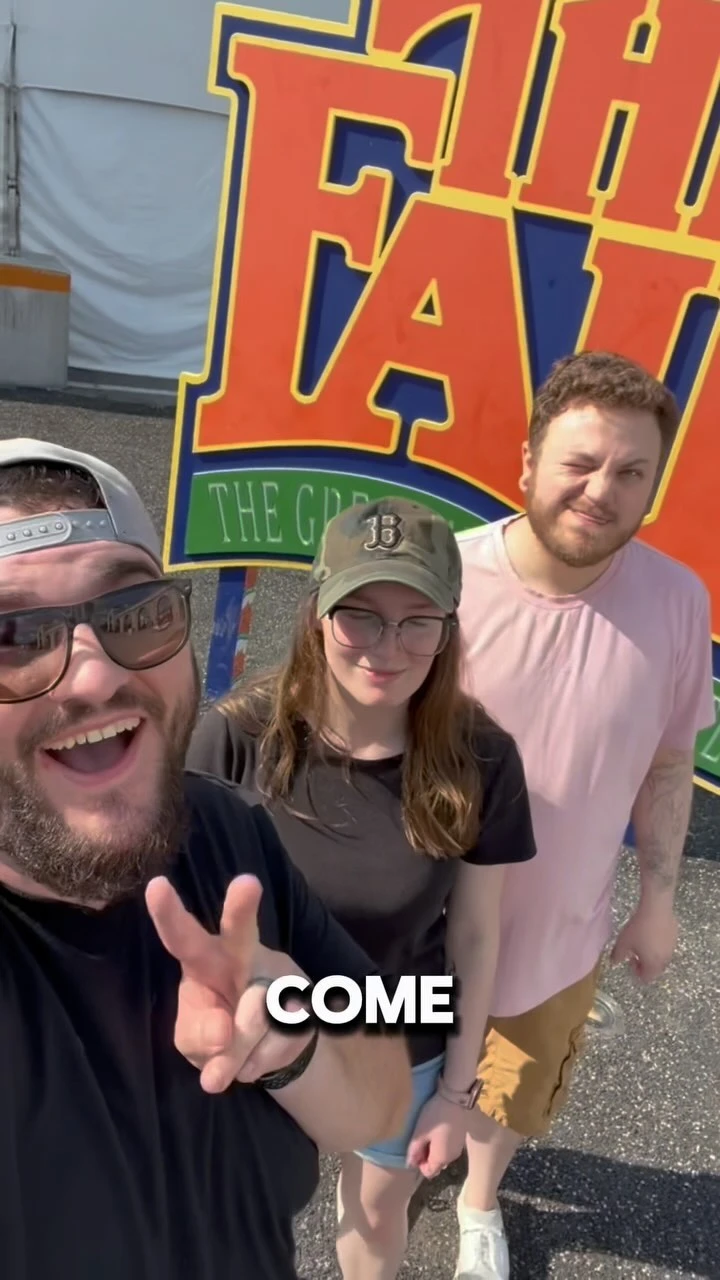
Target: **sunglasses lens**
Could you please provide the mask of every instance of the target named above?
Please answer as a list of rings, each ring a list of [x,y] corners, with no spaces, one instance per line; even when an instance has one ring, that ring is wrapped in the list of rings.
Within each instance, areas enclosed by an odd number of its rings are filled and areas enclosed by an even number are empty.
[[[187,641],[189,630],[189,604],[183,592],[172,584],[165,584],[160,588],[155,584],[143,584],[142,588],[119,592],[106,600],[104,608],[97,605],[93,621],[94,628],[108,656],[119,665],[130,670],[148,669],[161,664],[176,655]]]
[[[0,701],[7,702],[21,701],[34,697],[51,688],[62,671],[67,653],[68,633],[66,623],[60,618],[53,620],[45,614],[40,620],[34,611],[0,620]]]

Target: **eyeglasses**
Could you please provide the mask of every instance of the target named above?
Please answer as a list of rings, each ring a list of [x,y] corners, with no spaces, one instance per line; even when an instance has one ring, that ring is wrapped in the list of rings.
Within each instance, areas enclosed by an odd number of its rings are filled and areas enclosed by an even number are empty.
[[[67,606],[47,606],[0,614],[0,703],[17,703],[43,696],[58,685],[66,673],[70,662],[75,628],[82,624],[90,626],[106,655],[116,664],[128,670],[139,671],[154,668],[177,655],[189,639],[191,620],[190,600],[193,583],[187,579],[155,579],[107,593],[88,601]]]
[[[329,615],[333,637],[340,646],[352,649],[369,649],[375,646],[387,630],[396,630],[401,646],[411,656],[434,656],[444,649],[456,624],[455,615],[433,616],[423,615],[408,617],[397,623],[386,620],[375,612],[339,605],[330,610]]]

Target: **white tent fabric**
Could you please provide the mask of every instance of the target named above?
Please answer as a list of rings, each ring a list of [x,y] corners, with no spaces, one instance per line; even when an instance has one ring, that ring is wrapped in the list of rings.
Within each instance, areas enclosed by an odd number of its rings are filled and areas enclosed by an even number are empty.
[[[22,252],[52,254],[72,274],[70,366],[95,373],[121,374],[132,379],[177,378],[182,371],[200,371],[203,361],[227,129],[226,102],[207,91],[213,16],[212,0],[124,0],[120,6],[77,0],[0,0],[0,83],[6,84],[10,23],[17,23],[16,81],[19,88],[19,136]],[[265,0],[264,9],[342,20],[347,16],[349,0]]]
[[[225,144],[225,120],[211,113],[39,90],[24,90],[22,101],[22,243],[24,249],[52,254],[72,271],[70,364],[80,368],[154,377],[173,377],[202,367]]]

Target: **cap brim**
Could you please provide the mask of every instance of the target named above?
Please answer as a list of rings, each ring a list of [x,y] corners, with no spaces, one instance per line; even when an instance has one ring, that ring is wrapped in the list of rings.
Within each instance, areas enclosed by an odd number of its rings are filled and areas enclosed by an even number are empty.
[[[321,617],[348,595],[364,586],[379,582],[388,582],[406,586],[416,590],[427,597],[442,610],[447,613],[452,613],[456,606],[452,591],[441,579],[421,565],[407,562],[384,560],[373,565],[357,566],[337,573],[320,585],[318,596],[318,616]]]

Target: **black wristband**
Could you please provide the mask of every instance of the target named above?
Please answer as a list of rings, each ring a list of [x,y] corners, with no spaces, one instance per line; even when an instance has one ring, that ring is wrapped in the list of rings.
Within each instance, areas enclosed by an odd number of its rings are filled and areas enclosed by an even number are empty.
[[[259,1077],[255,1082],[268,1090],[277,1090],[283,1088],[297,1080],[303,1075],[313,1058],[317,1047],[319,1036],[319,1029],[316,1027],[310,1040],[295,1060],[286,1067]]]
[[[310,1040],[295,1060],[285,1067],[257,1078],[254,1083],[272,1091],[283,1088],[301,1077],[313,1059],[317,1046],[320,1030],[316,1027]],[[257,975],[249,981],[248,986],[259,985],[269,988],[274,980],[261,975]]]

